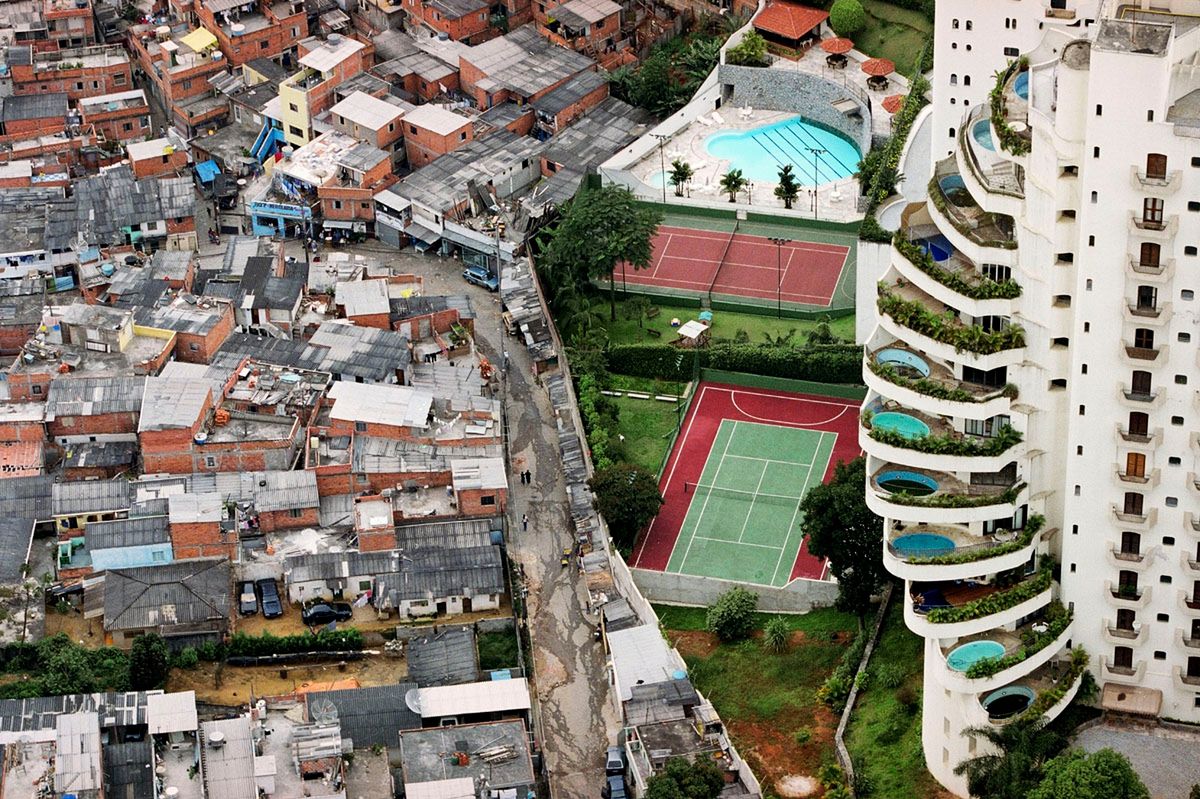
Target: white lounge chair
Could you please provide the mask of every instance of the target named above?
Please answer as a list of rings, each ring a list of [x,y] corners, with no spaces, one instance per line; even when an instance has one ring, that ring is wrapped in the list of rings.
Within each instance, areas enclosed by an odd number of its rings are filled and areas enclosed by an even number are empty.
[[[705,126],[711,126],[712,122],[704,115],[699,115],[696,117],[696,121]]]
[[[742,112],[744,117],[748,119],[752,116],[754,112],[753,108],[749,106],[745,106]]]
[[[725,121],[717,111],[711,113],[712,119],[718,124],[725,125]]]

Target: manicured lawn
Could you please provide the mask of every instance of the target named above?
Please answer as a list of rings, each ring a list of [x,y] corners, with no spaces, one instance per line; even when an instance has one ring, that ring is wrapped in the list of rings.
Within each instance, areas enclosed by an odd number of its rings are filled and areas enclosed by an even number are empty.
[[[887,58],[894,62],[898,72],[906,76],[911,74],[911,70],[932,28],[931,23],[917,11],[896,7],[880,0],[863,0],[862,4],[867,13],[867,26],[852,37],[858,50],[872,56]]]
[[[869,668],[871,679],[868,689],[860,694],[846,734],[846,744],[857,769],[866,775],[872,786],[872,795],[892,799],[924,799],[946,795],[925,768],[921,740],[920,704],[923,654],[922,640],[905,627],[902,616],[901,599],[891,605],[878,643],[872,655]],[[881,673],[898,669],[904,680],[899,687],[889,688],[880,684]],[[902,698],[910,700],[906,706]]]
[[[629,391],[654,394],[672,395],[678,397],[682,397],[686,387],[685,383],[667,380],[644,378],[626,375],[611,374],[608,388],[614,391]]]
[[[857,629],[857,618],[852,614],[844,613],[831,608],[818,608],[806,614],[779,614],[787,623],[790,630],[803,632],[808,636],[828,635],[833,632],[852,631]],[[653,607],[663,627],[670,630],[693,631],[702,631],[706,629],[706,608],[699,608],[656,604]],[[762,629],[768,620],[777,614],[757,613],[755,629]]]
[[[640,327],[638,320],[627,318],[623,302],[618,300],[617,322],[610,322],[607,302],[596,309],[602,312],[610,342],[615,344],[638,343],[670,343],[677,336],[669,323],[673,317],[685,322],[698,316],[700,308],[654,303],[661,310],[655,318],[642,320]],[[774,338],[787,335],[790,330],[795,329],[794,343],[803,343],[807,333],[818,325],[816,321],[772,317],[718,310],[713,312],[712,337],[717,338],[734,339],[740,330],[747,334],[751,342],[763,343],[765,333]],[[854,316],[850,315],[829,320],[834,335],[847,340],[854,339]],[[658,330],[661,337],[653,337],[646,329]]]
[[[696,688],[713,703],[738,747],[762,783],[765,795],[776,795],[775,782],[786,775],[814,777],[822,763],[834,758],[833,737],[838,718],[814,695],[838,662],[856,625],[853,617],[830,610],[819,610],[803,616],[784,615],[796,632],[786,652],[775,654],[764,649],[759,635],[733,644],[719,643],[713,634],[702,632],[704,610],[656,606],[662,623],[688,665],[689,676]],[[760,623],[771,616],[760,614]],[[842,633],[834,640],[832,632]]]
[[[612,398],[619,409],[618,432],[626,438],[623,443],[627,460],[657,475],[668,448],[671,433],[676,429],[678,419],[675,403],[653,400],[634,399],[626,397]]]

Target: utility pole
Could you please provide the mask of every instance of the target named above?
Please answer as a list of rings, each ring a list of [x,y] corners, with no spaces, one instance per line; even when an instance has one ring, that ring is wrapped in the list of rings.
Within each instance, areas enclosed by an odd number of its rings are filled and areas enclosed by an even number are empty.
[[[670,137],[664,134],[653,134],[652,132],[651,137],[657,140],[659,144],[660,154],[660,162],[662,185],[662,201],[665,206],[667,200],[666,190],[667,182],[667,175],[665,167],[665,143]]]
[[[781,254],[782,248],[785,244],[791,243],[792,240],[780,237],[770,237],[769,240],[777,246],[777,318],[781,318],[781,294],[782,272]]]

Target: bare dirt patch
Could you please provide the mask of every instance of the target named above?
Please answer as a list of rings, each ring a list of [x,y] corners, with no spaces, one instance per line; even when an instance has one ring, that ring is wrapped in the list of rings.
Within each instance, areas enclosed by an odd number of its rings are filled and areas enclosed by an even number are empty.
[[[720,644],[715,634],[704,631],[669,631],[668,636],[679,652],[685,658],[692,657],[707,658],[713,654]]]
[[[407,675],[407,664],[404,658],[377,655],[339,665],[335,662],[282,666],[235,667],[203,661],[193,669],[173,669],[166,688],[170,691],[194,690],[198,700],[218,705],[233,706],[245,705],[253,698],[284,695],[300,691],[324,690],[344,686],[335,684],[353,680],[361,687],[400,683]]]
[[[787,799],[802,799],[815,796],[820,792],[821,787],[818,781],[811,776],[797,775],[786,775],[775,782],[775,790],[778,795]]]

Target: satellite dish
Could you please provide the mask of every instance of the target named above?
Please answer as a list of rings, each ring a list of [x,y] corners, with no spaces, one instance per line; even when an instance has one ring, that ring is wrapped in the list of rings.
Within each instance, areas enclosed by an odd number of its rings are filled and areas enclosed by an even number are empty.
[[[325,698],[321,698],[310,703],[309,709],[311,718],[313,722],[323,724],[332,724],[338,722],[338,712],[336,707],[332,701]]]

